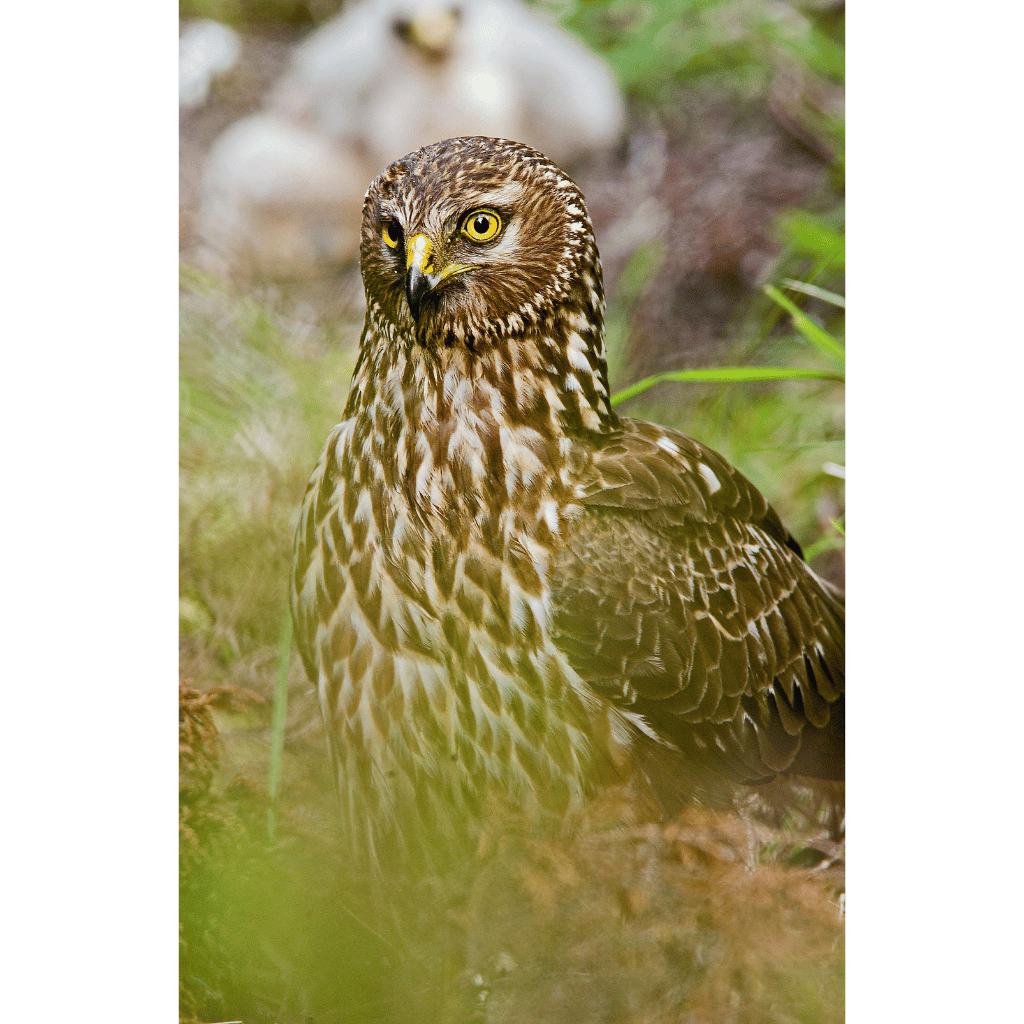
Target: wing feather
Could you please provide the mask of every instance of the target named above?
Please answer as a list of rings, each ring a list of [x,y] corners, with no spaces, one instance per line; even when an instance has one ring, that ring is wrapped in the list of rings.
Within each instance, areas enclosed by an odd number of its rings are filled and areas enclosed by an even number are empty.
[[[581,487],[582,509],[564,547],[554,557],[550,574],[556,642],[577,671],[596,692],[632,715],[639,714],[654,733],[709,766],[750,780],[792,769],[835,779],[843,775],[844,613],[842,596],[809,569],[797,544],[763,496],[723,458],[685,435],[646,423],[624,419],[621,432],[599,450]]]

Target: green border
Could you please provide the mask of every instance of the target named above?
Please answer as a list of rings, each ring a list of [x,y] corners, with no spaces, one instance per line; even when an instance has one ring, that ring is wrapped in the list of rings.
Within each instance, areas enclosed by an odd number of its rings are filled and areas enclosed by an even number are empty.
[[[849,645],[849,808],[853,839],[849,876],[849,1011],[851,1020],[876,1022],[1013,1020],[1020,1014],[1017,912],[1019,849],[1005,823],[1018,817],[1021,795],[998,786],[1019,779],[1021,659],[1001,638],[1020,646],[1019,501],[1010,491],[1020,467],[1020,311],[1020,268],[1019,159],[1007,151],[1006,140],[1018,138],[1020,8],[877,3],[854,12],[849,24],[853,71],[851,96],[850,254]]]
[[[5,673],[7,753],[5,844],[9,854],[4,914],[8,953],[3,1018],[13,1021],[164,1021],[176,1019],[175,635],[175,288],[174,11],[157,4],[17,5],[4,12],[6,48],[4,291],[5,479],[9,648],[14,656]]]

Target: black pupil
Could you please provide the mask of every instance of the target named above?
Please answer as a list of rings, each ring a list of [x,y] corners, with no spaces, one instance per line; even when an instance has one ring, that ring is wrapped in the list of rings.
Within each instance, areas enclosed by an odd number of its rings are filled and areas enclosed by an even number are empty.
[[[490,227],[490,217],[483,215],[478,215],[473,222],[473,228],[476,233],[481,235],[486,234]]]

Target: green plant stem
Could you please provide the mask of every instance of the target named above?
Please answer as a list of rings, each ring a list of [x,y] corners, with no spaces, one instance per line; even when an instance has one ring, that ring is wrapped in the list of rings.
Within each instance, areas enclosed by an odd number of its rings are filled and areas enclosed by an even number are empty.
[[[789,289],[799,291],[810,296],[820,299],[834,306],[845,309],[846,305],[845,297],[836,293],[805,282],[798,281],[794,279],[787,278],[782,280],[782,284]]]
[[[844,375],[829,371],[801,368],[773,367],[721,367],[712,369],[670,371],[647,377],[613,394],[610,400],[612,407],[621,404],[657,385],[666,382],[711,382],[728,383],[802,379],[844,381]]]
[[[290,607],[286,601],[279,638],[277,674],[273,699],[269,775],[269,788],[270,806],[268,810],[268,830],[270,841],[274,842],[276,827],[274,809],[280,782],[281,765],[283,757],[284,736],[287,713],[287,687],[291,655],[292,635],[292,621]]]

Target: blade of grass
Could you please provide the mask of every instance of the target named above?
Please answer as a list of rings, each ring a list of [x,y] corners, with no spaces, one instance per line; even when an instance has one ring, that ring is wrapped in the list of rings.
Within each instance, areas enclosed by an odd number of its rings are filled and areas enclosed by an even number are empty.
[[[792,301],[773,286],[766,285],[763,290],[790,314],[799,333],[820,353],[841,368],[845,366],[845,354],[843,348],[823,329],[816,324],[799,309]]]
[[[845,297],[833,292],[808,283],[787,278],[782,280],[782,284],[789,289],[799,291],[810,296],[818,298],[834,306],[845,309],[846,305]]]
[[[822,370],[780,367],[719,367],[721,368],[671,371],[647,377],[613,394],[610,399],[612,407],[621,404],[657,385],[666,382],[710,382],[727,383],[784,380],[830,380],[842,382],[845,378],[840,374]]]
[[[268,835],[271,842],[275,839],[276,824],[274,808],[279,787],[287,708],[287,685],[291,655],[292,637],[292,620],[290,607],[286,601],[279,637],[277,672],[273,699],[269,775]]]

